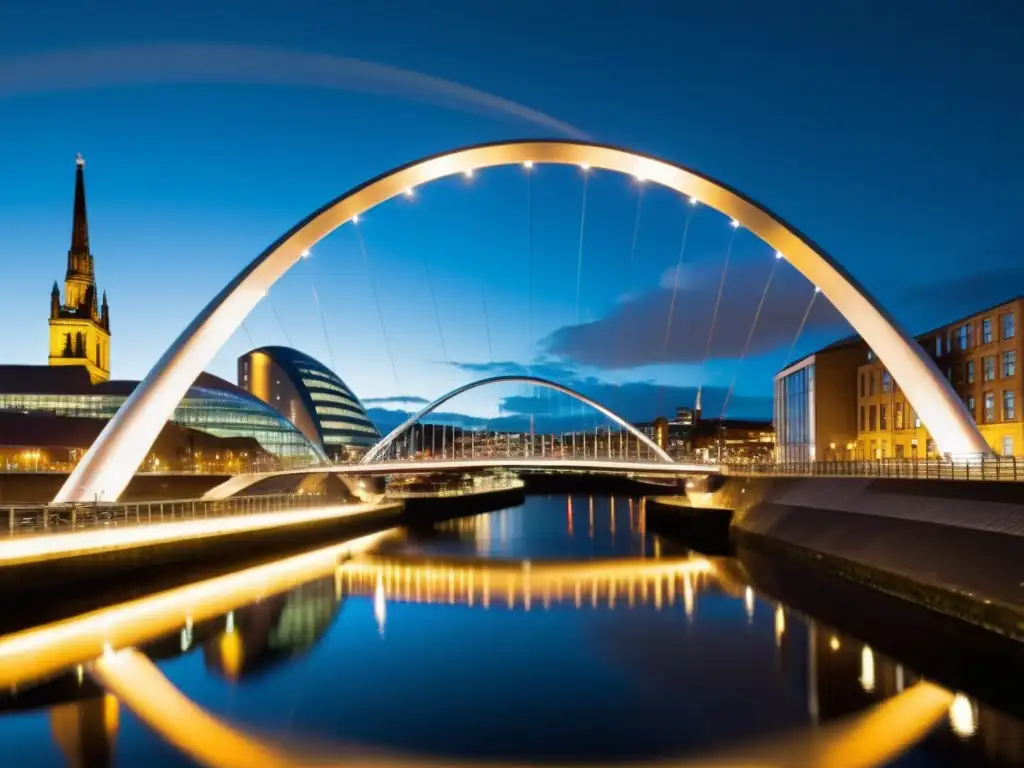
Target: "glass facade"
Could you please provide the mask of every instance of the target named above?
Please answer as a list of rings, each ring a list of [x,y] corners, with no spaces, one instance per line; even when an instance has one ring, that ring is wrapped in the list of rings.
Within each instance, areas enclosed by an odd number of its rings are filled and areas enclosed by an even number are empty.
[[[220,437],[250,437],[256,439],[265,450],[279,457],[316,459],[319,455],[310,441],[285,418],[262,402],[231,391],[202,386],[193,386],[175,410],[171,419],[173,423]],[[75,394],[0,393],[0,410],[25,413],[43,412],[59,416],[110,420],[129,395],[107,393]]]
[[[779,461],[816,461],[815,431],[814,386],[815,365],[812,359],[809,363],[775,379],[774,415],[773,416]]]
[[[239,358],[239,380],[243,386],[258,397],[266,399],[290,413],[294,423],[299,424],[306,434],[318,441],[328,456],[338,459],[350,459],[364,452],[377,443],[381,436],[359,399],[335,373],[315,359],[297,350],[286,347],[270,346],[252,350]],[[267,392],[258,391],[255,380],[258,367],[267,359],[273,366],[274,375],[266,378]],[[250,381],[250,369],[253,377]]]

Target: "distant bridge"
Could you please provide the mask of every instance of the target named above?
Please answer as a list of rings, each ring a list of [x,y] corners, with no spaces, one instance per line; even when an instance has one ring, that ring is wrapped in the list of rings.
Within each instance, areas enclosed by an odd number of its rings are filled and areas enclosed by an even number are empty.
[[[483,456],[455,459],[417,459],[382,461],[364,464],[329,465],[277,471],[236,475],[205,493],[203,499],[225,499],[242,492],[258,482],[271,478],[290,475],[333,474],[350,477],[453,471],[466,471],[492,469],[505,469],[578,473],[608,473],[630,475],[665,476],[701,476],[721,473],[719,464],[649,461],[611,458],[568,458],[533,456]]]

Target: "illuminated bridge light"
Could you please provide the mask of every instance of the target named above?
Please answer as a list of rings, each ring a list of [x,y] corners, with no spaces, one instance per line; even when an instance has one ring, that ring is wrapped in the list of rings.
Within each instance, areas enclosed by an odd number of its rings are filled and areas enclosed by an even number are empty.
[[[974,706],[969,698],[961,693],[956,693],[950,706],[948,715],[950,726],[954,733],[963,738],[971,738],[977,731],[977,720]]]
[[[694,196],[690,196],[688,199],[689,204],[692,206],[696,206],[699,202],[698,198]]]
[[[527,160],[523,162],[523,164],[524,168],[528,170],[532,169],[534,164],[532,160]]]
[[[833,635],[830,639],[829,644],[830,649],[834,652],[838,651],[841,647],[840,642],[837,636]]]
[[[413,198],[415,195],[415,191],[413,187],[407,187],[404,191],[404,195],[408,198]]]
[[[874,691],[876,684],[874,655],[870,647],[866,645],[862,648],[861,657],[861,671],[859,681],[864,691],[869,693]]]
[[[753,619],[755,606],[754,601],[754,593],[751,587],[747,586],[745,590],[744,601],[745,612],[749,623]]]
[[[780,644],[783,636],[786,630],[786,623],[784,610],[781,605],[777,607],[775,614],[775,621],[774,625],[776,644]]]
[[[739,228],[740,224],[740,222],[736,219],[734,218],[730,220],[730,226],[735,229]]]

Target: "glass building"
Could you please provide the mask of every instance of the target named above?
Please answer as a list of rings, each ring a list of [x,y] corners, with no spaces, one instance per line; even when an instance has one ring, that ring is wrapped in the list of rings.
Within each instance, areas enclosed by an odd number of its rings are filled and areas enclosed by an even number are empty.
[[[265,403],[219,377],[203,372],[180,402],[171,419],[172,423],[223,438],[245,437],[254,438],[266,452],[286,460],[317,460],[325,458],[322,450],[285,418]],[[138,384],[133,381],[110,381],[92,384],[85,367],[0,366],[0,411],[23,413],[40,413],[58,416],[110,420]]]
[[[779,374],[775,379],[774,407],[773,422],[776,438],[777,461],[816,461],[814,380],[815,366],[813,356]]]
[[[380,440],[381,436],[357,396],[334,372],[312,357],[292,348],[276,346],[268,346],[252,350],[238,358],[238,385],[277,410],[335,460],[352,460],[363,454]]]

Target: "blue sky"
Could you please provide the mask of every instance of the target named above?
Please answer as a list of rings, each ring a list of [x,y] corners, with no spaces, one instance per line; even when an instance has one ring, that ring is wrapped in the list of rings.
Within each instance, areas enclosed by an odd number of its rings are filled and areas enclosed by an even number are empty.
[[[91,239],[100,285],[111,297],[114,377],[138,378],[222,284],[297,220],[364,179],[420,156],[479,141],[565,135],[564,123],[601,142],[620,144],[688,165],[737,187],[783,216],[836,257],[913,332],[1023,291],[1017,208],[1024,161],[1024,108],[1017,94],[1024,12],[1016,3],[907,0],[901,3],[711,2],[544,2],[204,3],[185,0],[172,4],[41,2],[0,7],[0,297],[18,329],[0,338],[0,360],[45,363],[48,288],[62,274],[69,239],[74,154],[86,156]],[[634,248],[639,190],[634,180],[604,173],[590,178],[578,319],[575,290],[583,181],[576,168],[496,169],[467,180],[449,178],[371,212],[361,224],[367,260],[352,229],[340,229],[275,287],[209,368],[233,380],[234,358],[253,344],[290,343],[334,366],[362,397],[432,397],[487,371],[525,370],[550,375],[617,403],[631,419],[644,419],[688,401],[697,385],[711,387],[711,410],[720,409],[773,261],[769,248],[741,230],[734,244],[716,337],[706,363],[702,350],[730,232],[726,219],[704,208],[692,213],[670,345],[664,343],[668,301],[688,206],[667,190],[644,188]],[[767,414],[771,374],[782,365],[813,289],[783,264],[776,274],[730,402],[729,415]],[[531,390],[509,388],[465,396],[452,409],[479,417],[539,411]],[[846,333],[843,322],[821,301],[797,347],[797,354]],[[498,109],[450,82],[519,104]],[[324,313],[326,340],[313,296],[314,284]],[[376,292],[391,354],[376,316]]]

